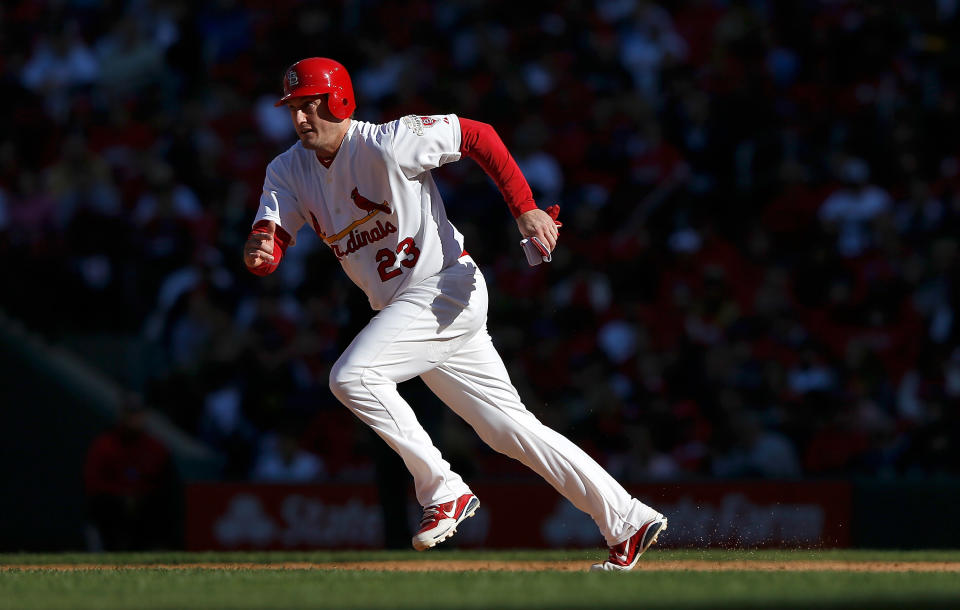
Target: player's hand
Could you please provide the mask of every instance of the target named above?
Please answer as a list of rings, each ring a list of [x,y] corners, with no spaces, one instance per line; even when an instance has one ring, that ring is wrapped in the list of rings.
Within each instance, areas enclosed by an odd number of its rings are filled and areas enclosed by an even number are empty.
[[[253,232],[248,238],[244,246],[244,261],[247,266],[251,268],[255,268],[267,263],[271,263],[275,260],[273,254],[274,248],[274,238],[276,227],[276,223],[269,221],[261,228],[266,230],[266,232]]]
[[[543,210],[539,209],[533,209],[522,214],[516,218],[517,225],[522,236],[526,238],[537,237],[551,251],[555,249],[559,235],[558,224],[552,216]]]

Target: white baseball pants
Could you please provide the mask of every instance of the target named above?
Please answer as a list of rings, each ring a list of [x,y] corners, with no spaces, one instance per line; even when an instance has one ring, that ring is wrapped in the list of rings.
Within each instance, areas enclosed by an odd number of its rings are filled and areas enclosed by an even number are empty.
[[[398,393],[397,384],[419,375],[431,390],[478,433],[482,440],[495,450],[516,459],[535,471],[575,506],[593,517],[609,546],[622,542],[659,513],[633,497],[586,453],[562,435],[542,424],[523,404],[486,329],[487,291],[483,277],[470,257],[464,255],[453,266],[407,290],[374,317],[345,350],[331,371],[330,386],[333,394],[397,452],[414,478],[417,499],[422,506],[445,503],[471,490],[443,457],[419,422],[411,406]]]

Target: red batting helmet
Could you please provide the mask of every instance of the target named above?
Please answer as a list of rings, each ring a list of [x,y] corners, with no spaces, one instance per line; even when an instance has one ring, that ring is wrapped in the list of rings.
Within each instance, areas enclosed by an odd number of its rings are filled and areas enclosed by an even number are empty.
[[[327,58],[314,57],[301,60],[290,66],[286,71],[283,82],[284,95],[275,105],[280,106],[286,103],[288,99],[295,97],[320,95],[329,93],[327,105],[331,113],[336,117],[342,119],[348,118],[352,114],[356,107],[352,84],[349,74],[344,66],[338,62]]]

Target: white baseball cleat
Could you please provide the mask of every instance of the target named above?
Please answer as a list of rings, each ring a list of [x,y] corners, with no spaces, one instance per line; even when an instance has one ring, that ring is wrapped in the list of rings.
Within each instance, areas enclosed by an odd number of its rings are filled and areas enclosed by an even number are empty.
[[[420,528],[412,540],[413,548],[419,551],[425,550],[453,536],[456,532],[456,526],[466,518],[473,517],[480,504],[478,499],[473,494],[467,493],[452,501],[426,507],[420,524]]]
[[[661,515],[645,524],[634,534],[622,542],[611,547],[608,559],[601,564],[595,564],[591,567],[591,571],[629,571],[636,565],[640,556],[652,545],[656,542],[659,534],[667,528],[667,519]]]

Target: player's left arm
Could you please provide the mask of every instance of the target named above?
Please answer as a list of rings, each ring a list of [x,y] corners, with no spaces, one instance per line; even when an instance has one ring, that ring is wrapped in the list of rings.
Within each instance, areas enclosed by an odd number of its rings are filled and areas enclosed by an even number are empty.
[[[556,219],[559,210],[559,206],[552,206],[545,211],[538,208],[528,183],[514,159],[497,133],[491,125],[460,117],[461,137],[460,152],[478,163],[497,185],[517,223],[521,235],[526,238],[537,237],[552,251],[556,246],[559,235]]]

